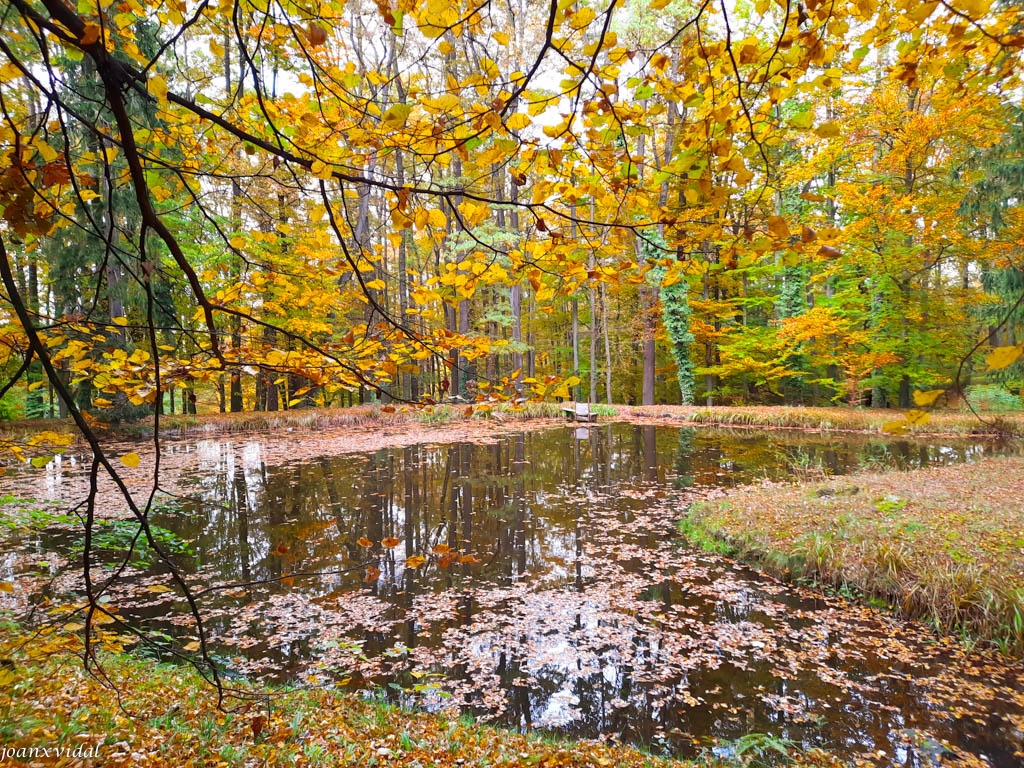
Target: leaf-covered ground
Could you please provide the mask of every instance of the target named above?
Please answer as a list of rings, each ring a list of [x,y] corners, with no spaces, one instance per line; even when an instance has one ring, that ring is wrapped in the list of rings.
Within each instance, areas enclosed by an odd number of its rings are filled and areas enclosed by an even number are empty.
[[[87,674],[73,651],[77,640],[63,636],[30,637],[7,625],[0,650],[6,662],[0,672],[4,693],[0,716],[0,746],[12,750],[3,765],[175,767],[244,766],[536,766],[648,767],[694,765],[657,758],[635,749],[602,743],[560,741],[476,724],[471,719],[410,712],[326,688],[298,689],[244,685],[218,710],[216,692],[189,669],[104,653],[99,675]],[[48,757],[18,759],[18,750],[79,747],[98,751],[98,760]],[[824,753],[793,755],[798,764],[824,766],[841,764]]]
[[[962,465],[924,469],[901,473],[867,473],[805,485],[770,484],[731,491],[725,498],[695,506],[682,525],[691,538],[711,548],[723,547],[784,576],[806,576],[886,601],[908,616],[928,618],[943,633],[962,633],[992,641],[1008,652],[1024,652],[1024,502],[1021,495],[1024,458],[1003,457]]]

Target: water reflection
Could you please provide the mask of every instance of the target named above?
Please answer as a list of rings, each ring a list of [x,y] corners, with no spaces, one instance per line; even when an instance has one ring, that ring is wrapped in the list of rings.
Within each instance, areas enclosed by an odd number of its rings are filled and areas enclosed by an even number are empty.
[[[268,466],[257,443],[204,442],[194,446],[201,463],[193,478],[194,500],[183,512],[155,521],[194,542],[195,559],[183,564],[205,582],[243,584],[209,606],[221,653],[235,670],[278,678],[306,675],[350,678],[356,686],[396,682],[428,706],[454,706],[522,727],[542,727],[590,736],[607,735],[690,755],[704,739],[763,732],[855,756],[882,751],[892,762],[914,759],[922,736],[947,740],[998,765],[1016,765],[1013,744],[1023,738],[1020,671],[1012,669],[997,683],[961,662],[947,647],[925,643],[857,608],[800,594],[736,565],[685,549],[673,535],[673,523],[694,493],[797,472],[843,473],[864,465],[912,468],[970,460],[998,451],[991,443],[878,442],[845,436],[840,441],[786,433],[737,433],[627,425],[593,425],[511,435],[489,444],[423,445]],[[181,631],[167,602],[121,611],[164,631]],[[990,712],[992,728],[969,728],[950,713],[958,706]]]

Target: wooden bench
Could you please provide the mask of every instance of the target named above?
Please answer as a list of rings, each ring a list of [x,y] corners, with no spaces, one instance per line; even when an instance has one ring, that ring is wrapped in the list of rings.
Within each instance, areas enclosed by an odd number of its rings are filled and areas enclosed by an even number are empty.
[[[562,410],[566,416],[574,421],[578,421],[591,422],[596,421],[597,414],[592,411],[589,403],[576,402],[578,403],[567,403],[562,405]]]

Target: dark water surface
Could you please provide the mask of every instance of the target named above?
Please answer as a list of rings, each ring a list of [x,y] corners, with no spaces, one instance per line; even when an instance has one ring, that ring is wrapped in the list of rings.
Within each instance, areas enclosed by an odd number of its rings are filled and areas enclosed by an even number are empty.
[[[615,424],[514,434],[488,444],[425,445],[267,466],[258,442],[206,441],[175,448],[197,453],[191,503],[154,521],[193,543],[182,564],[199,582],[247,584],[204,597],[219,654],[234,671],[279,679],[344,680],[352,687],[379,686],[389,698],[433,708],[451,707],[510,725],[635,742],[673,754],[691,755],[712,738],[733,739],[755,731],[881,764],[924,765],[941,752],[936,740],[996,766],[1024,765],[1024,671],[985,654],[966,657],[956,644],[934,642],[923,628],[856,605],[778,583],[731,561],[694,551],[674,531],[690,502],[715,490],[766,478],[848,472],[861,467],[915,468],[973,460],[1001,450],[989,443],[872,441],[859,437],[808,436],[790,432],[734,432]],[[188,618],[165,594],[132,603],[127,591],[119,599],[122,615],[175,636],[188,632]],[[144,574],[134,587],[153,582],[154,574]],[[427,559],[416,568],[406,562],[416,555]]]

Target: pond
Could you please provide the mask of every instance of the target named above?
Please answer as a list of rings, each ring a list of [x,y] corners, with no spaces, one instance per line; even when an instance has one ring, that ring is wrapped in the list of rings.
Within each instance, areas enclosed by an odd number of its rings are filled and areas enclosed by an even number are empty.
[[[666,754],[692,755],[711,741],[760,733],[882,764],[918,765],[940,758],[944,741],[960,755],[998,766],[1021,765],[1024,736],[1024,672],[1019,665],[933,639],[924,627],[811,590],[782,584],[728,559],[698,552],[676,533],[676,524],[691,502],[753,480],[846,473],[861,467],[912,468],[973,460],[1002,450],[987,442],[872,441],[862,437],[604,424],[505,434],[487,442],[424,445],[295,461],[266,461],[258,438],[178,443],[168,449],[188,455],[187,499],[153,518],[191,549],[177,557],[198,585],[237,584],[202,596],[218,655],[231,671],[278,680],[336,682],[428,708],[452,708],[511,726],[633,742]],[[124,618],[188,641],[191,621],[173,595],[144,591],[160,581],[160,573],[140,567],[114,596]],[[46,533],[32,544],[40,550],[68,548],[67,534]]]

